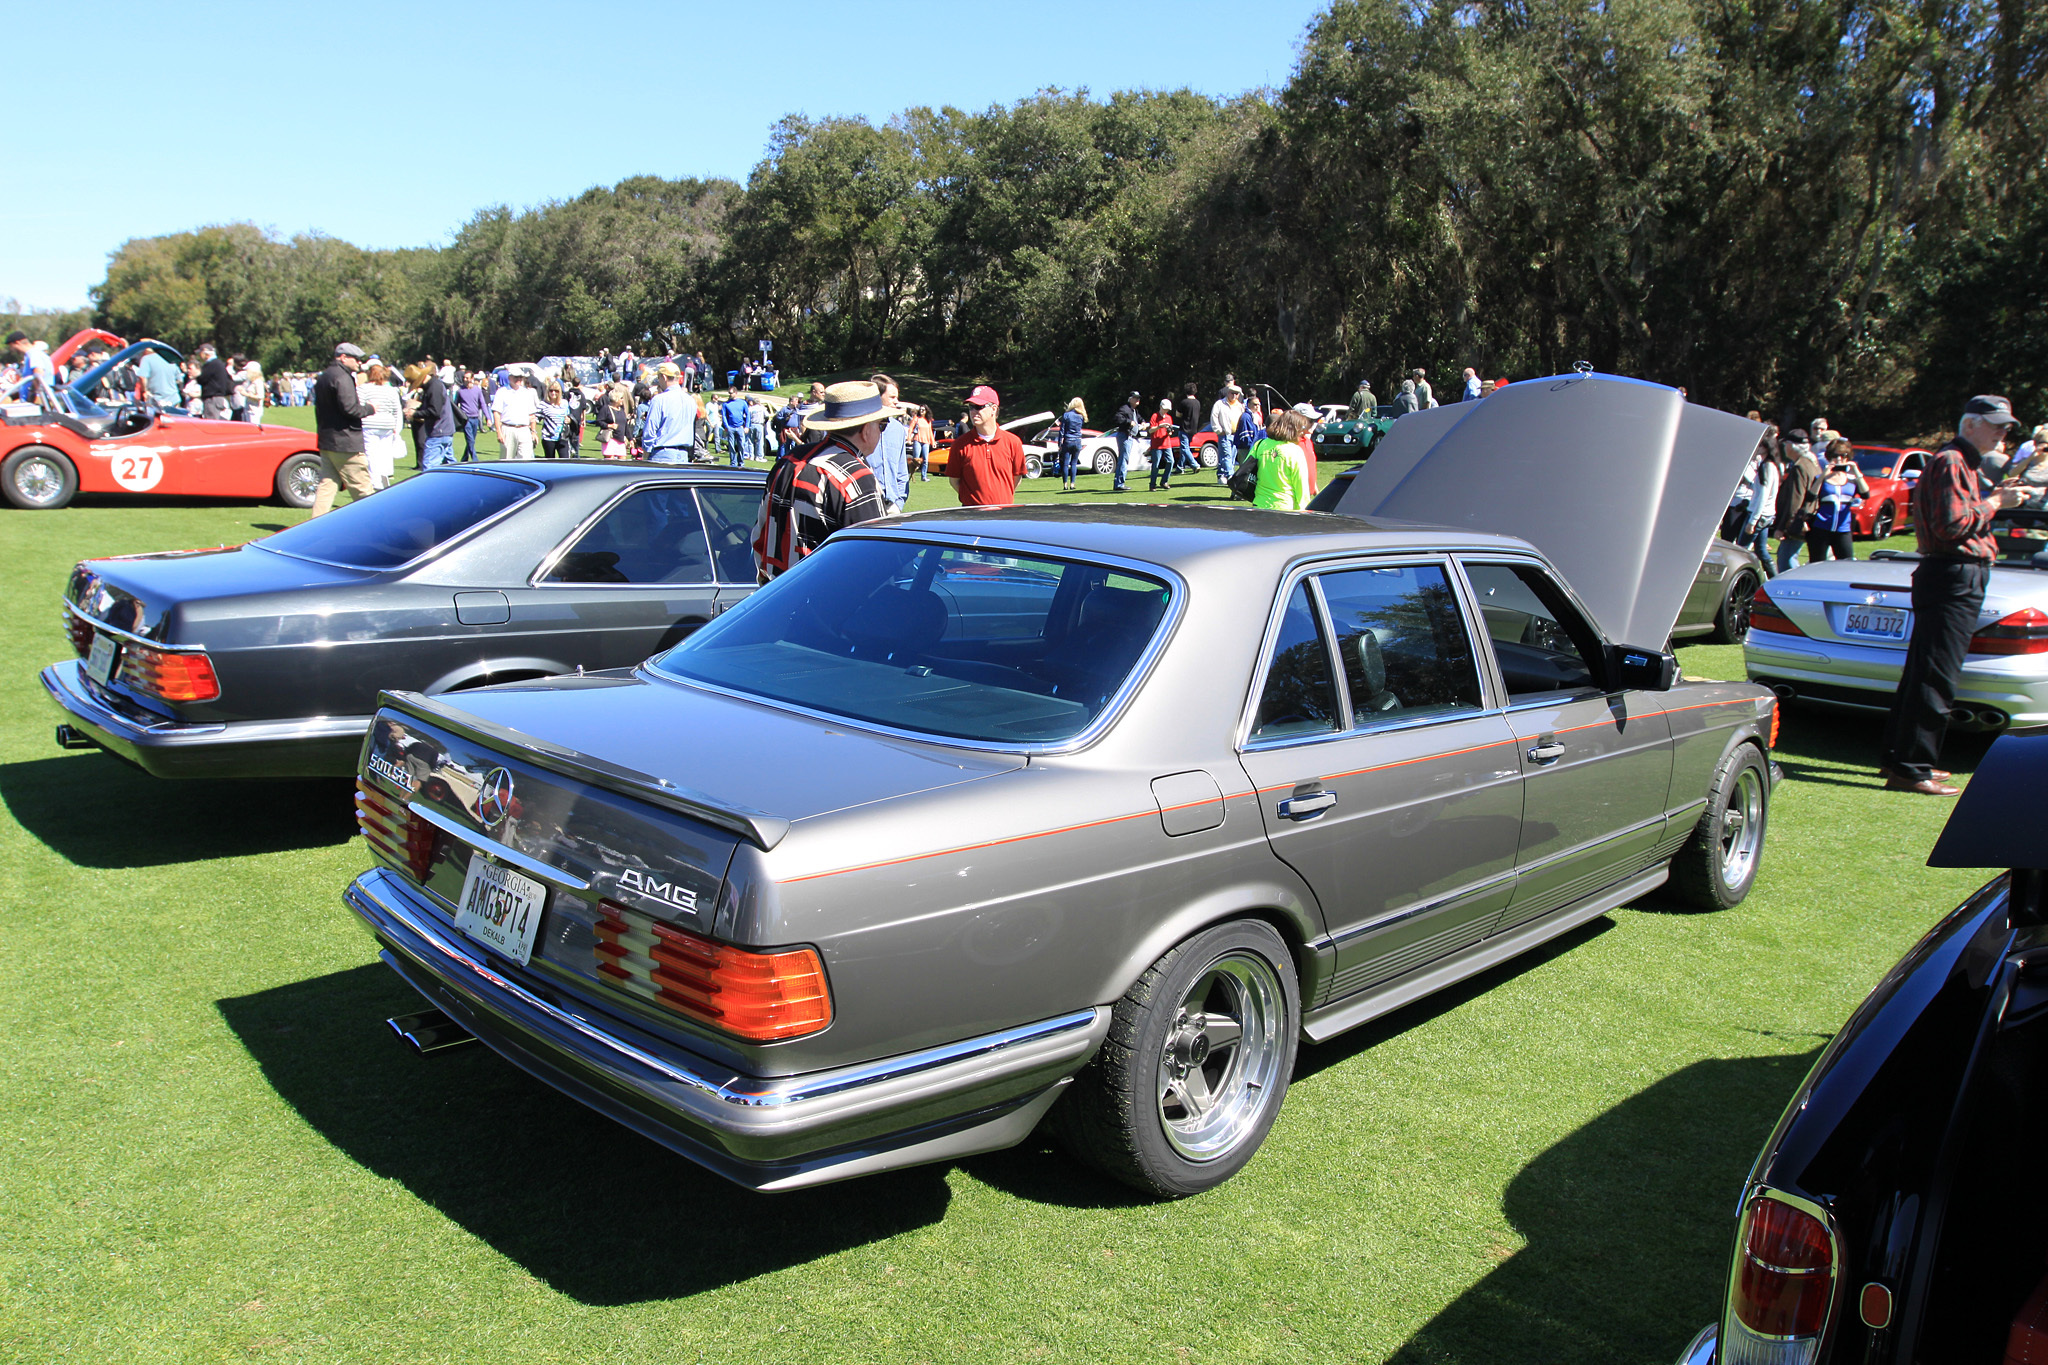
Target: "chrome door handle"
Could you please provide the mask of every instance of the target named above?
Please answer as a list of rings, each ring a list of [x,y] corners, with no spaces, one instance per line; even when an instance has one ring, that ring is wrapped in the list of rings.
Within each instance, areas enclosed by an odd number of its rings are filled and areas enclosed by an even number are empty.
[[[1293,820],[1305,820],[1314,818],[1336,804],[1335,794],[1325,791],[1321,791],[1294,796],[1281,800],[1276,810],[1281,818]]]
[[[1539,765],[1547,765],[1556,761],[1563,756],[1566,747],[1561,743],[1549,742],[1539,744],[1526,752],[1529,760]]]

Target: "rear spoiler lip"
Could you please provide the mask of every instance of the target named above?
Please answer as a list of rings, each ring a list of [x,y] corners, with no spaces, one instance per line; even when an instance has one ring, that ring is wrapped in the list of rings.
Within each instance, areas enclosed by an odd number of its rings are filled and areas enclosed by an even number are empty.
[[[509,746],[551,771],[640,799],[743,836],[766,853],[777,846],[791,827],[788,819],[715,798],[696,789],[680,787],[639,771],[599,759],[484,719],[418,692],[385,690],[378,695],[377,708],[394,707],[480,743],[495,746]]]

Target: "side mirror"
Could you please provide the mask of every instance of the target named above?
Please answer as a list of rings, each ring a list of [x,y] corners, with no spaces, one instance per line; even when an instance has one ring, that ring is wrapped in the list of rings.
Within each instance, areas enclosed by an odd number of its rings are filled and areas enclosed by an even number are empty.
[[[1675,655],[1662,651],[1615,645],[1608,648],[1608,673],[1614,687],[1651,691],[1671,690],[1679,678],[1679,666]]]

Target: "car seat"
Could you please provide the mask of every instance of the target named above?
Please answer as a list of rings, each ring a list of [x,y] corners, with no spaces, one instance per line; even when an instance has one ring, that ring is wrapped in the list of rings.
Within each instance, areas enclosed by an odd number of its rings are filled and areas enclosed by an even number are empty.
[[[1094,587],[1082,601],[1075,625],[1064,640],[1047,652],[1039,671],[1051,685],[1051,693],[1099,710],[1126,676],[1149,639],[1165,600],[1157,592],[1104,586]]]
[[[909,589],[886,586],[873,593],[854,610],[841,629],[847,653],[854,657],[908,666],[940,641],[947,623],[947,611],[939,596],[927,589]]]
[[[1385,659],[1378,635],[1372,628],[1360,628],[1350,641],[1351,658],[1346,661],[1351,673],[1354,711],[1360,715],[1398,710],[1402,706],[1397,696],[1388,689]]]

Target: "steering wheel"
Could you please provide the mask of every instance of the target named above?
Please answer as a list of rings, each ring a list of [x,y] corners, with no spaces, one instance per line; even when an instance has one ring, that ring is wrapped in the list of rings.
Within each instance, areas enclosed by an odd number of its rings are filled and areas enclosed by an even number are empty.
[[[107,436],[118,437],[137,433],[149,429],[153,420],[150,409],[136,404],[123,404],[116,408],[108,425]]]

